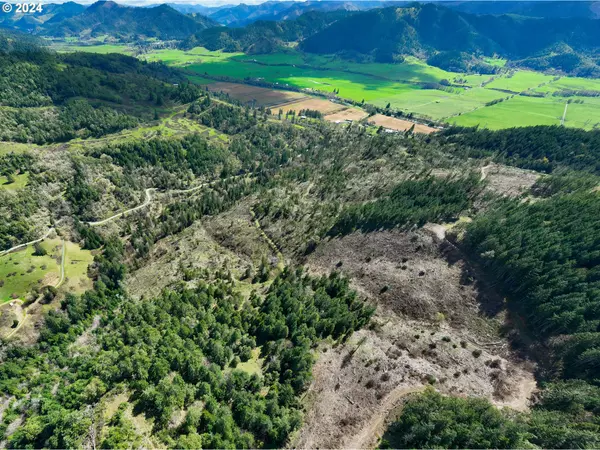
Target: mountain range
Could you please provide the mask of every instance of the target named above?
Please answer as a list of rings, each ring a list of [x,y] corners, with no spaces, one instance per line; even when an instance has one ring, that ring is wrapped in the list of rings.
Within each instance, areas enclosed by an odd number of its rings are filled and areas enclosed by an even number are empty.
[[[142,38],[156,38],[166,40],[181,40],[203,29],[220,25],[218,23],[204,16],[194,16],[186,15],[164,4],[149,8],[124,6],[111,1],[99,1],[87,7],[71,2],[63,5],[45,5],[43,13],[37,16],[25,16],[17,19],[10,24],[5,20],[3,26],[11,26],[15,28],[41,35],[61,38],[72,36],[82,38],[109,35],[118,39],[128,40]]]

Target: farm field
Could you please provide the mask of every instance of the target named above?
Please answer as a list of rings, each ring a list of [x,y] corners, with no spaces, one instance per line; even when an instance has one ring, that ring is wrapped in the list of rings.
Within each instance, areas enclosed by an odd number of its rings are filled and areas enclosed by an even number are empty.
[[[430,134],[431,133],[437,131],[435,128],[429,127],[425,125],[420,124],[416,124],[412,122],[391,117],[386,116],[381,114],[377,114],[367,120],[377,126],[382,126],[386,128],[398,131],[405,131],[409,129],[414,126],[414,131],[418,133]]]
[[[368,114],[363,110],[358,108],[351,107],[325,116],[325,120],[333,122],[350,120],[351,121],[357,121],[367,117]]]
[[[296,111],[297,114],[301,110],[317,110],[325,115],[334,113],[344,109],[343,105],[329,101],[329,100],[314,98],[307,98],[296,102],[283,104],[277,107],[277,110],[281,109],[285,115],[289,111]],[[277,113],[277,111],[273,111],[273,113]]]
[[[498,77],[484,87],[491,89],[497,89],[511,91],[515,93],[519,93],[526,90],[535,88],[545,83],[551,82],[555,77],[550,75],[529,71],[519,71],[510,76],[506,76]]]
[[[188,51],[173,49],[160,49],[137,55],[138,58],[186,68],[191,81],[227,92],[235,99],[243,102],[254,101],[261,106],[273,107],[303,97],[301,93],[269,89],[215,81],[212,77],[222,77],[242,81],[251,78],[279,85],[283,88],[290,87],[312,91],[337,92],[339,97],[359,102],[363,101],[384,108],[389,104],[391,108],[437,121],[494,128],[560,123],[566,99],[551,95],[558,90],[600,90],[600,80],[553,76],[531,71],[512,71],[508,74],[493,75],[478,75],[449,72],[429,65],[413,57],[407,57],[404,62],[397,64],[369,63],[363,64],[344,60],[335,56],[304,54],[296,51],[259,55],[213,51],[198,47]],[[569,104],[565,125],[590,129],[600,122],[600,109],[595,98],[585,97],[583,103]],[[85,46],[68,43],[56,48],[104,53],[115,52],[131,54],[132,48],[121,45],[105,44]],[[423,83],[437,83],[447,79],[454,87],[439,89],[423,89]],[[543,98],[510,97],[524,91],[543,93]],[[506,61],[491,59],[488,63],[502,67]],[[503,103],[487,106],[489,102],[504,99]]]
[[[243,102],[251,102],[255,101],[257,106],[264,106],[268,107],[292,101],[296,101],[306,97],[305,95],[297,92],[270,89],[247,85],[223,82],[216,82],[208,85],[209,89],[214,92],[222,92],[227,94],[233,99]]]
[[[551,98],[540,98],[520,96],[515,96],[510,99],[494,105],[478,109],[472,112],[455,117],[450,120],[451,123],[463,126],[478,126],[494,129],[506,128],[510,126],[557,125],[559,125],[563,112],[565,103],[563,99],[555,100]]]

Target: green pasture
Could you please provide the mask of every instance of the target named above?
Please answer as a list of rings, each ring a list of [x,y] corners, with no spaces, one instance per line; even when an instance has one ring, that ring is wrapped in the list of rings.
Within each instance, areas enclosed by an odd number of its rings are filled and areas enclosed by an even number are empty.
[[[498,89],[511,91],[517,93],[532,89],[537,87],[544,83],[548,83],[554,79],[553,76],[531,71],[519,71],[513,73],[512,76],[506,75],[497,76],[493,81],[485,86],[487,89]]]
[[[582,103],[575,103],[572,101],[568,106],[565,118],[565,126],[589,129],[600,129],[600,97],[572,97],[571,100],[579,100],[584,102]],[[561,100],[563,105],[567,99],[558,97],[553,98],[557,100]]]
[[[20,250],[0,257],[0,303],[9,301],[15,298],[23,298],[36,287],[40,288],[49,285],[56,286],[60,279],[61,273],[60,263],[62,255],[62,241],[58,239],[46,239],[39,244],[48,252],[43,256],[33,256],[34,246],[32,245]],[[90,288],[92,283],[87,274],[89,265],[93,262],[93,256],[90,251],[81,249],[77,243],[65,242],[65,284],[70,291],[79,293]]]
[[[478,125],[483,128],[496,129],[521,126],[546,125],[558,125],[562,116],[564,108],[564,101],[547,98],[539,98],[520,96],[515,96],[507,100],[492,106],[484,107],[468,113],[453,118],[448,122],[462,126],[474,126]]]
[[[47,255],[43,256],[33,256],[34,249],[32,245],[26,248],[0,257],[0,302],[5,302],[15,298],[23,298],[35,287],[42,287],[48,284],[55,284],[60,278],[60,269],[59,260],[61,253],[61,241],[57,239],[42,241],[41,246],[47,251]]]
[[[161,61],[167,65],[178,66],[184,66],[195,63],[198,64],[207,64],[217,62],[221,62],[244,54],[241,53],[225,53],[221,51],[211,51],[202,47],[197,47],[191,50],[187,51],[175,49],[160,49],[139,55],[139,59],[144,59],[148,61]]]

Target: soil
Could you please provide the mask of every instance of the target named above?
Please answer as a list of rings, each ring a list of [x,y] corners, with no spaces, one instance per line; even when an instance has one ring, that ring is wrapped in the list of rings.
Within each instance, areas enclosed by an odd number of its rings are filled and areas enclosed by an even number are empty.
[[[278,114],[278,110],[282,109],[284,114],[288,111],[292,110],[299,114],[300,110],[304,110],[308,109],[313,110],[317,110],[326,115],[334,113],[345,108],[345,106],[338,103],[335,103],[328,100],[313,98],[307,98],[302,100],[278,106],[271,111],[275,114]]]
[[[385,128],[398,131],[405,131],[410,129],[414,124],[414,131],[418,133],[422,133],[429,134],[438,131],[434,128],[424,125],[404,120],[386,116],[382,114],[376,114],[368,120],[378,126],[382,126]]]
[[[314,380],[304,398],[308,410],[303,427],[290,445],[295,448],[374,448],[385,429],[387,421],[408,395],[429,385],[446,394],[485,397],[497,405],[525,409],[536,387],[531,363],[521,360],[511,352],[506,341],[498,333],[503,321],[502,301],[481,281],[476,280],[477,274],[454,250],[427,230],[413,232],[386,231],[367,234],[357,233],[321,244],[308,259],[307,266],[312,273],[319,274],[339,270],[351,277],[352,287],[378,306],[371,326],[356,333],[343,345],[323,345],[313,372]]]
[[[305,97],[302,93],[271,89],[247,85],[224,82],[218,82],[207,85],[210,90],[214,92],[223,92],[229,94],[230,97],[241,102],[247,102],[256,101],[257,106],[263,106],[272,107],[284,103],[297,100]]]
[[[325,120],[333,122],[342,121],[357,121],[362,119],[368,116],[368,115],[364,110],[356,108],[348,108],[341,111],[325,116]]]

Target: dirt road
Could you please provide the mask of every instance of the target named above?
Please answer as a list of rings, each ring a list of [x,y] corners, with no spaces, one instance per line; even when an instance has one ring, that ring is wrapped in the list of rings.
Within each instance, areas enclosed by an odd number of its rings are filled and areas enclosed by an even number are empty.
[[[99,221],[95,221],[87,222],[88,225],[93,226],[97,226],[102,225],[130,213],[141,209],[147,206],[151,203],[152,199],[151,193],[157,189],[155,188],[149,188],[145,190],[145,194],[146,198],[144,202],[136,207],[126,210],[120,213],[114,215],[106,219]]]
[[[368,449],[375,448],[377,442],[381,437],[385,431],[386,420],[390,414],[399,404],[403,398],[411,394],[424,391],[425,387],[421,386],[407,387],[399,386],[388,394],[384,399],[382,404],[377,410],[369,422],[360,430],[359,434],[352,437],[345,443],[344,448],[359,449]]]

